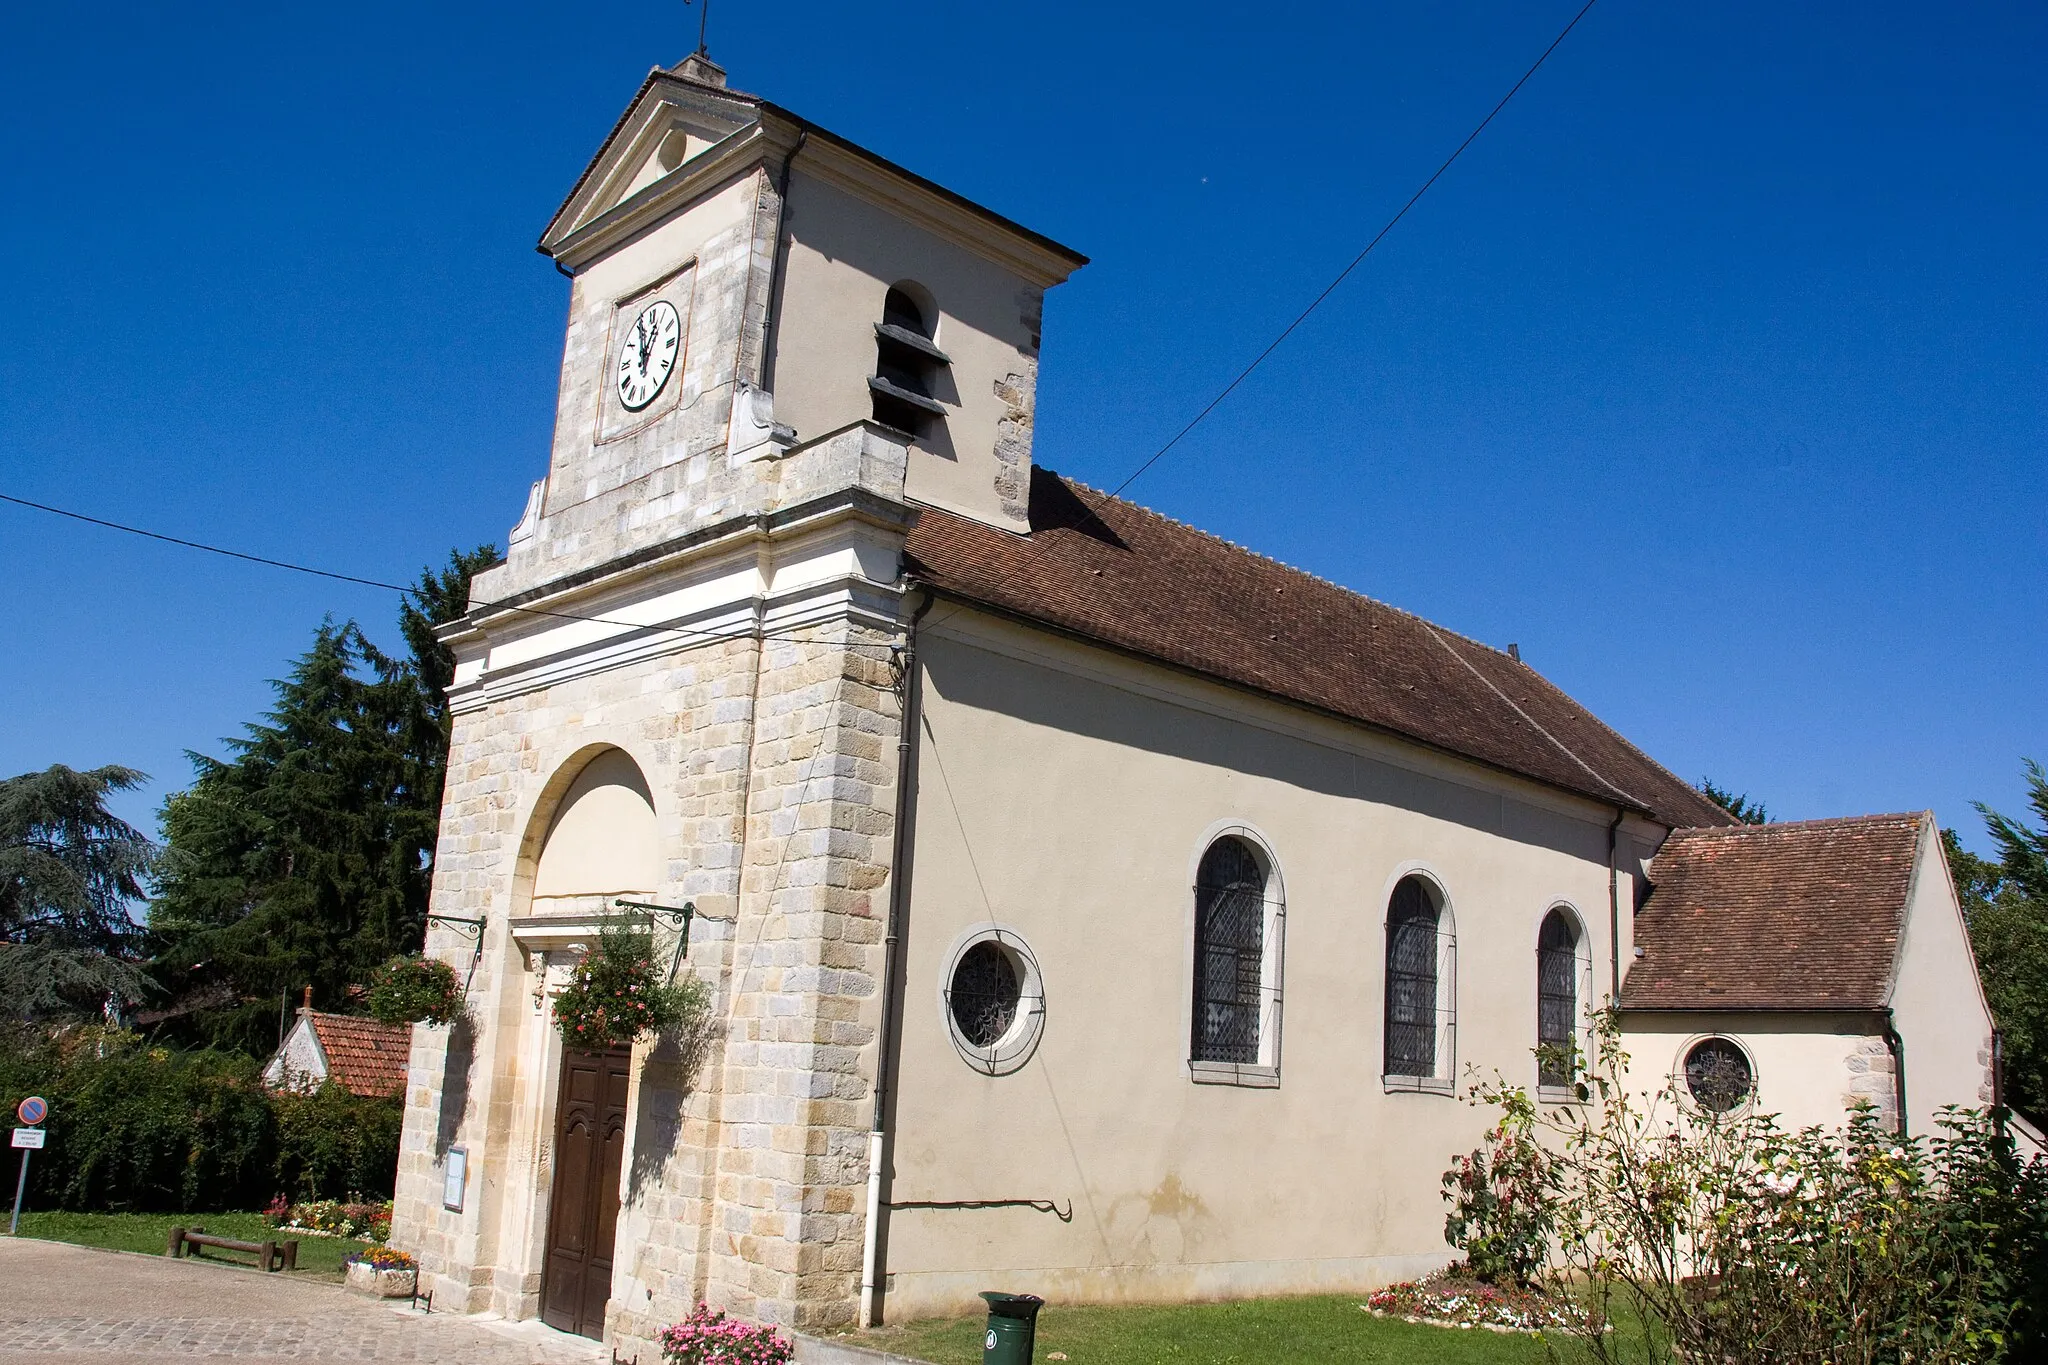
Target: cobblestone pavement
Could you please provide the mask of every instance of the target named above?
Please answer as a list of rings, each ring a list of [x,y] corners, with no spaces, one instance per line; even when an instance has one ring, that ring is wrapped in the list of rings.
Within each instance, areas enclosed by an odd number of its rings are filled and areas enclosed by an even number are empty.
[[[346,1294],[337,1287],[229,1267],[99,1251],[58,1243],[0,1238],[0,1365],[100,1365],[206,1357],[253,1361],[337,1361],[460,1362],[464,1365],[602,1365],[608,1358],[600,1345],[532,1325],[418,1312]]]

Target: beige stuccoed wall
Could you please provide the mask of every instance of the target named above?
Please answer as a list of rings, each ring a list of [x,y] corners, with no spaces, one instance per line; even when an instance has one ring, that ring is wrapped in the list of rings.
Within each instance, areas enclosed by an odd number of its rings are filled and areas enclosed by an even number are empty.
[[[1749,1053],[1756,1076],[1754,1111],[1777,1115],[1783,1128],[1839,1127],[1857,1101],[1873,1105],[1886,1125],[1896,1124],[1898,1073],[1885,1034],[1887,1023],[1897,1031],[1903,1055],[1908,1131],[1935,1136],[1942,1106],[1980,1107],[1990,1102],[1990,1018],[1934,821],[1926,821],[1908,891],[1907,912],[1887,1019],[1885,1012],[1630,1012],[1625,1029],[1632,1090],[1647,1096],[1674,1082],[1683,1094],[1682,1058],[1693,1042],[1710,1034],[1730,1037]]]
[[[1898,975],[1892,993],[1893,1021],[1903,1043],[1907,1108],[1913,1133],[1938,1134],[1937,1117],[1942,1106],[1982,1107],[1992,1099],[1990,1069],[1991,1017],[1976,974],[1974,957],[1934,820],[1925,820],[1909,900]]]
[[[1750,1111],[1776,1115],[1783,1129],[1841,1125],[1853,1099],[1868,1100],[1889,1124],[1895,1112],[1892,1063],[1883,1038],[1883,1015],[1863,1012],[1629,1012],[1623,1046],[1630,1057],[1629,1084],[1638,1099],[1654,1098],[1673,1085],[1684,1104],[1683,1057],[1695,1042],[1710,1036],[1727,1037],[1742,1047],[1750,1059],[1757,1089]]]
[[[920,765],[891,1202],[1041,1199],[1072,1210],[1072,1222],[1036,1210],[895,1210],[888,1224],[889,1315],[899,1318],[972,1308],[978,1289],[1030,1290],[1065,1302],[1359,1289],[1426,1271],[1447,1260],[1438,1176],[1486,1127],[1487,1114],[1451,1096],[1384,1092],[1381,1075],[1383,917],[1388,893],[1404,869],[1429,869],[1448,891],[1458,932],[1457,1061],[1534,1083],[1537,927],[1554,904],[1576,906],[1589,932],[1596,980],[1606,979],[1607,808],[1552,795],[1489,772],[966,611],[946,603],[922,637],[927,728]],[[1280,1083],[1275,1089],[1192,1083],[1188,1070],[1193,874],[1206,831],[1225,820],[1255,829],[1275,853],[1286,891]],[[1016,1073],[990,1079],[962,1062],[943,1023],[940,974],[957,934],[982,920],[1021,932],[1044,971],[1047,1020],[1037,1053]]]
[[[819,177],[806,173],[799,157],[789,193],[788,241],[780,286],[772,370],[776,419],[795,428],[799,444],[817,440],[872,414],[868,377],[875,372],[876,334],[888,288],[905,279],[923,287],[937,303],[936,343],[953,362],[941,372],[934,396],[952,408],[946,420],[912,448],[905,489],[911,498],[1024,531],[1042,291],[982,255],[934,235]]]

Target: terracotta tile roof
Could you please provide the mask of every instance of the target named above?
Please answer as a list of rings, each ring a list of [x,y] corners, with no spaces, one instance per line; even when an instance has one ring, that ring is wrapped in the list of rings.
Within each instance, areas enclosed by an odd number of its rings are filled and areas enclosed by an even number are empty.
[[[1650,895],[1635,919],[1635,941],[1644,954],[1632,963],[1621,994],[1625,1009],[1882,1009],[1887,1002],[1904,920],[1907,896],[1923,830],[1933,817],[1923,812],[1727,828],[1675,830],[1649,865]]]
[[[1699,826],[1729,819],[1723,811],[1638,750],[1533,670],[1507,654],[1139,507],[1038,469],[1032,474],[1030,536],[1018,536],[939,509],[922,509],[907,541],[910,571],[941,591],[1221,680],[1311,707],[1560,788],[1648,813],[1669,826]]]
[[[307,1016],[328,1063],[331,1078],[358,1096],[398,1096],[404,1092],[411,1036],[410,1026],[385,1024],[369,1018],[308,1011]]]

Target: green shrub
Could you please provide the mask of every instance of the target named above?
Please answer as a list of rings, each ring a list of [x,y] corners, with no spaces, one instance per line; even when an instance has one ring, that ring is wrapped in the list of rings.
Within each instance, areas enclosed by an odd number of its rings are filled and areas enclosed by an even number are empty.
[[[1933,1365],[2039,1360],[2048,1319],[2048,1161],[2020,1162],[1989,1112],[1949,1110],[1939,1136],[1900,1137],[1864,1107],[1841,1126],[1786,1133],[1766,1114],[1716,1115],[1691,1104],[1675,1082],[1648,1097],[1630,1091],[1617,1022],[1610,1013],[1601,1017],[1599,1062],[1586,1101],[1536,1111],[1519,1089],[1500,1083],[1478,1090],[1508,1116],[1533,1115],[1532,1135],[1544,1139],[1543,1184],[1555,1220],[1550,1232],[1555,1259],[1539,1278],[1546,1289],[1586,1294],[1594,1323],[1613,1322],[1617,1330],[1580,1332],[1586,1353],[1596,1361],[1771,1361],[1775,1365]]]
[[[1519,1092],[1502,1098],[1502,1119],[1489,1131],[1484,1145],[1458,1160],[1442,1177],[1445,1198],[1452,1208],[1446,1220],[1445,1240],[1466,1253],[1468,1274],[1491,1285],[1528,1287],[1547,1261],[1557,1214],[1551,1189],[1551,1156],[1532,1135],[1536,1111]]]
[[[135,1034],[94,1027],[52,1031],[22,1026],[0,1032],[0,1102],[9,1110],[30,1093],[50,1100],[47,1146],[30,1162],[28,1204],[41,1209],[165,1211],[259,1208],[282,1189],[297,1197],[344,1196],[358,1190],[388,1195],[393,1187],[401,1117],[399,1101],[358,1099],[333,1086],[308,1096],[270,1094],[261,1084],[259,1063],[238,1054],[146,1046]]]
[[[275,1122],[274,1187],[299,1201],[364,1192],[388,1198],[393,1192],[403,1115],[400,1099],[357,1097],[331,1081],[306,1094],[278,1093],[270,1099]]]

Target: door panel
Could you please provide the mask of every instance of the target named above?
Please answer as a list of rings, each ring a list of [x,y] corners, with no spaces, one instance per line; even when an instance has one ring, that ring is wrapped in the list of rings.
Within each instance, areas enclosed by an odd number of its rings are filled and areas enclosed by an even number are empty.
[[[554,1173],[542,1295],[542,1318],[549,1326],[593,1338],[601,1337],[610,1287],[625,1142],[625,1112],[629,1081],[630,1051],[620,1048],[606,1053],[564,1052],[557,1112]]]

